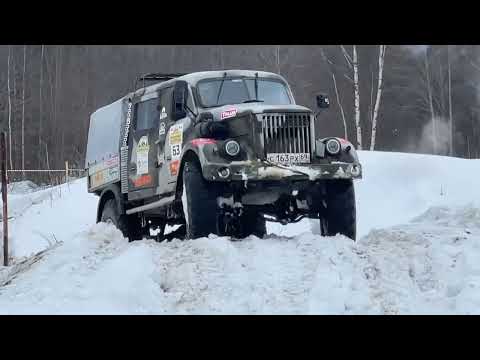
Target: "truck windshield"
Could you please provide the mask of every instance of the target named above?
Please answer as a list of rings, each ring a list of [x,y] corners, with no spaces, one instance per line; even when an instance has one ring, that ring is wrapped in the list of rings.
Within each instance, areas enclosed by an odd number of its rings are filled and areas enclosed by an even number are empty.
[[[212,107],[230,104],[238,104],[246,102],[260,102],[272,105],[284,105],[293,104],[290,98],[285,84],[279,81],[262,78],[226,78],[220,79],[205,80],[198,83],[197,87],[201,102],[204,107]]]

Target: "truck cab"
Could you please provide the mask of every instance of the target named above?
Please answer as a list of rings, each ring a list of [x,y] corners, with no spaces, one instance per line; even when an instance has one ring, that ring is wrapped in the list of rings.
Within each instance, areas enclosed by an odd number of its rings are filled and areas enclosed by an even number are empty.
[[[286,224],[298,221],[305,217],[319,219],[324,236],[339,233],[356,239],[355,201],[353,180],[361,177],[361,167],[354,147],[348,140],[326,135],[316,138],[317,117],[329,107],[328,96],[317,95],[318,113],[296,104],[289,84],[282,76],[269,72],[241,70],[199,72],[188,74],[150,74],[139,78],[143,86],[115,102],[96,111],[91,116],[87,149],[88,191],[99,195],[97,221],[112,221],[130,240],[139,239],[156,230],[158,239],[163,239],[166,225],[179,225],[181,230],[176,236],[195,238],[211,234],[228,235],[240,238],[251,235],[262,237],[266,234],[265,221],[274,221]],[[155,85],[145,86],[147,81],[156,81]]]

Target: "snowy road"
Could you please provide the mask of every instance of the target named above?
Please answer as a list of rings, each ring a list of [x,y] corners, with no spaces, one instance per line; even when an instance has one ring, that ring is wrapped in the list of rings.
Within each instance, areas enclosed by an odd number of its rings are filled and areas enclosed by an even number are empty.
[[[465,171],[480,174],[480,162],[429,156],[361,152],[366,174],[357,186],[360,240],[356,243],[341,236],[327,238],[316,235],[316,227],[305,221],[286,227],[270,226],[267,239],[250,238],[236,242],[216,237],[161,243],[145,240],[129,244],[114,227],[104,224],[94,225],[96,198],[86,194],[86,186],[82,180],[58,190],[46,190],[29,194],[12,196],[22,209],[12,223],[13,253],[17,261],[54,243],[61,242],[41,259],[0,289],[0,313],[9,314],[98,314],[367,314],[480,313],[480,191],[473,186],[474,181]]]

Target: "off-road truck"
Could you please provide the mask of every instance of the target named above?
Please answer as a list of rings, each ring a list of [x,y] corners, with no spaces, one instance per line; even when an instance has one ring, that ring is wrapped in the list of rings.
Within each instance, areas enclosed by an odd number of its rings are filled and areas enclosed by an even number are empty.
[[[165,226],[179,225],[175,236],[195,238],[216,234],[241,238],[251,235],[262,237],[266,234],[266,220],[286,224],[298,221],[305,217],[319,219],[322,235],[343,234],[356,240],[356,212],[353,179],[361,177],[361,167],[354,146],[345,139],[325,136],[316,119],[329,104],[327,95],[317,95],[318,113],[296,104],[290,86],[282,76],[263,71],[229,70],[198,72],[187,74],[150,74],[140,77],[141,86],[136,83],[135,90],[112,104],[100,108],[91,115],[86,158],[86,168],[88,172],[88,191],[99,196],[97,222],[112,222],[131,240],[155,235],[157,239],[164,239]]]

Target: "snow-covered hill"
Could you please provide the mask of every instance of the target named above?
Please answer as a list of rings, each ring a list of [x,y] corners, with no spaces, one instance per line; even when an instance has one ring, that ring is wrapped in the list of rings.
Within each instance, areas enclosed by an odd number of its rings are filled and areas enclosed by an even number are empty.
[[[269,234],[266,239],[251,238],[234,242],[227,238],[210,237],[196,240],[159,243],[150,240],[128,243],[115,228],[104,224],[95,224],[97,198],[87,193],[85,181],[81,180],[59,187],[9,195],[12,253],[16,265],[34,253],[48,248],[43,257],[11,278],[15,265],[7,269],[0,267],[0,280],[11,279],[0,290],[0,313],[141,313],[263,314],[428,313],[480,313],[480,189],[476,186],[476,178],[480,173],[480,161],[422,155],[376,152],[359,152],[364,168],[364,179],[356,182],[359,240],[356,244],[343,236],[319,237],[317,222],[307,220],[287,226],[269,223]]]

